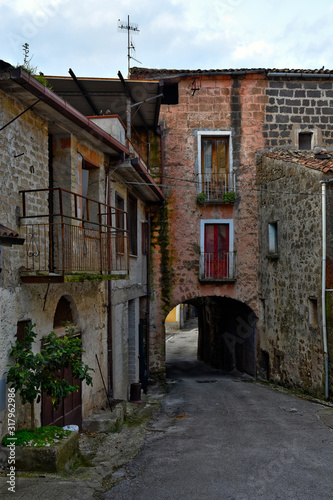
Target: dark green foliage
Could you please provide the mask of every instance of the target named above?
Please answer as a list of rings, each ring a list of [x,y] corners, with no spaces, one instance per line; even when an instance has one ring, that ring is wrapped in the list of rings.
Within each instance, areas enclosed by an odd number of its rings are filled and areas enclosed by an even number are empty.
[[[200,205],[205,205],[207,200],[207,195],[203,192],[202,192],[197,195],[197,204]]]
[[[235,202],[235,197],[236,197],[234,192],[227,192],[223,194],[223,202],[227,204],[231,204]]]
[[[23,342],[18,342],[12,347],[11,354],[14,358],[14,363],[11,365],[7,374],[7,383],[19,393],[23,404],[28,403],[33,404],[36,399],[39,403],[43,390],[50,397],[56,410],[64,397],[78,390],[78,386],[71,385],[68,381],[60,377],[59,372],[61,369],[71,367],[75,378],[86,381],[87,385],[92,385],[92,378],[89,372],[91,369],[83,363],[81,357],[83,352],[80,339],[73,336],[74,331],[74,327],[69,325],[65,328],[66,334],[63,338],[58,338],[53,331],[47,336],[42,338],[43,346],[40,353],[35,354],[32,350],[32,346],[35,341],[37,335],[34,331],[35,324],[27,327],[25,337]]]

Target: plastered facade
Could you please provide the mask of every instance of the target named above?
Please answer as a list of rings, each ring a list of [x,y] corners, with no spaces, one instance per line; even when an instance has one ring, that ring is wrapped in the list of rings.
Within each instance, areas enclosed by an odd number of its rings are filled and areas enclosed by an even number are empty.
[[[115,206],[115,193],[124,197],[124,211],[128,210],[128,197],[129,191],[137,201],[137,255],[129,256],[129,269],[123,280],[115,277],[110,286],[112,298],[109,302],[107,281],[85,281],[57,283],[21,283],[21,273],[26,264],[26,246],[1,247],[0,301],[0,435],[6,434],[6,367],[10,362],[9,354],[16,337],[18,322],[29,321],[36,325],[35,330],[38,335],[34,350],[39,351],[42,337],[54,330],[54,317],[59,300],[65,297],[70,305],[72,317],[81,335],[84,352],[82,361],[92,368],[93,387],[82,384],[82,419],[108,405],[103,380],[108,385],[109,371],[112,370],[113,386],[109,396],[119,399],[127,399],[131,382],[139,382],[139,363],[138,328],[140,316],[145,316],[145,301],[147,293],[147,255],[142,252],[142,237],[141,224],[147,223],[146,203],[142,196],[124,182],[114,169],[110,174],[111,193],[110,205]],[[52,179],[52,187],[61,187],[104,203],[107,201],[107,169],[110,164],[110,157],[99,148],[95,138],[90,142],[86,132],[82,138],[72,130],[49,129],[49,122],[32,110],[26,112],[5,128],[0,137],[1,156],[0,181],[1,186],[0,203],[1,223],[21,234],[20,219],[23,210],[19,190],[49,188]],[[7,93],[0,90],[0,125],[6,124],[24,110],[25,106],[15,100]],[[26,208],[29,213],[48,212],[48,197],[44,192],[27,198]],[[22,408],[17,395],[17,427],[29,424],[29,404]],[[70,199],[64,198],[66,212],[75,217],[74,207]],[[108,321],[111,321],[112,341],[112,359],[109,358]],[[35,404],[36,425],[41,425],[41,405]],[[89,168],[89,174],[86,189],[83,180],[83,170]],[[79,202],[77,217],[82,217],[84,207]],[[53,200],[55,210],[59,208],[55,194]],[[56,334],[63,335],[63,329],[56,328]]]

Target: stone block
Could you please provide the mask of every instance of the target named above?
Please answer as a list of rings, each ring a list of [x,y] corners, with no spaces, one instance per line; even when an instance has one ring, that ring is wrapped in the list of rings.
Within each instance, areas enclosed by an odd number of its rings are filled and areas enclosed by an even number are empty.
[[[54,445],[49,447],[37,447],[15,446],[15,466],[17,471],[42,472],[58,472],[65,469],[70,469],[75,460],[79,455],[79,443],[77,431],[72,431],[70,435]],[[0,465],[5,468],[8,466],[8,461],[11,451],[8,447],[0,446]]]
[[[125,416],[126,408],[126,403],[124,402],[122,403],[118,403],[111,413],[110,411],[99,414],[96,414],[83,421],[83,429],[92,432],[114,432],[117,428],[123,421]]]

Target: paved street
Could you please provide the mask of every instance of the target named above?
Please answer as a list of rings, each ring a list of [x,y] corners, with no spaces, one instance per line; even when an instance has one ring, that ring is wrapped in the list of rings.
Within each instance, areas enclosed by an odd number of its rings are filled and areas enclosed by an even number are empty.
[[[167,341],[169,393],[164,402],[163,409],[157,420],[152,423],[144,450],[127,468],[127,478],[102,496],[103,500],[258,500],[289,499],[296,500],[333,499],[333,480],[332,467],[333,451],[332,410],[249,381],[240,377],[227,375],[219,371],[210,369],[195,360],[196,342],[196,330],[191,328],[169,336]]]
[[[255,383],[240,374],[229,375],[209,368],[196,360],[197,331],[192,323],[187,330],[167,335],[167,368],[169,392],[163,401],[162,410],[156,419],[139,426],[124,426],[119,433],[94,435],[86,442],[85,448],[93,453],[93,467],[78,470],[68,475],[23,475],[18,478],[16,493],[9,493],[5,477],[0,477],[0,499],[49,500],[112,500],[326,500],[333,498],[333,477],[332,470],[333,448],[333,409],[322,406]],[[142,405],[142,411],[146,411],[163,396],[158,390],[155,396],[152,392],[147,403]],[[117,481],[116,485],[105,493],[105,487]],[[142,453],[138,452],[145,441]]]

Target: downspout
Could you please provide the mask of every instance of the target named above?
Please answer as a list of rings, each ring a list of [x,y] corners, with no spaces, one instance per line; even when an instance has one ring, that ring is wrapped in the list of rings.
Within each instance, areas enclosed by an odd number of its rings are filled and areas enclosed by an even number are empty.
[[[148,227],[147,258],[147,300],[146,323],[146,356],[147,378],[148,381],[149,377],[149,362],[150,354],[149,356],[150,350],[150,313],[151,291],[151,272],[150,268],[151,264],[151,214],[149,209],[147,215],[148,223]]]
[[[50,227],[49,236],[49,268],[50,272],[54,272],[54,247],[51,228],[53,228],[54,218],[54,193],[52,190],[54,187],[54,177],[53,154],[53,136],[49,133],[48,140],[48,153],[49,157],[48,159],[49,181],[49,188],[51,188],[48,194],[49,223]]]
[[[107,285],[107,346],[108,378],[108,391],[109,397],[113,398],[113,346],[112,311],[112,281],[108,278]],[[106,179],[107,183],[107,205],[110,206],[111,204],[111,192],[110,173],[111,173],[110,168],[107,171],[107,175]],[[110,220],[112,216],[108,211],[107,219],[107,223],[110,227],[112,221]],[[111,269],[109,269],[107,273],[111,274]]]
[[[164,178],[164,148],[163,131],[163,127],[161,124],[156,131],[157,133],[160,137],[160,145],[161,165],[161,169],[160,182],[163,192]]]
[[[328,357],[327,334],[326,307],[326,183],[331,181],[320,181],[322,188],[322,323],[323,345],[324,356],[325,370],[325,396],[328,400],[329,396],[329,370]]]

